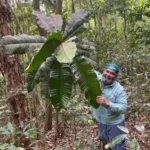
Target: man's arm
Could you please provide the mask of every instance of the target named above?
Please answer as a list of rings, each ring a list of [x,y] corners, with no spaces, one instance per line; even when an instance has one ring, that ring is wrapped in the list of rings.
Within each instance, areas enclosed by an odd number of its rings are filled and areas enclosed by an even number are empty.
[[[97,100],[96,98],[97,103],[102,104],[108,107],[106,107],[106,108],[111,110],[112,112],[125,113],[127,108],[127,95],[125,91],[123,90],[118,96],[116,99],[116,102],[111,102],[107,100],[102,96],[97,96]]]
[[[116,98],[116,102],[115,103],[111,102],[110,103],[109,109],[114,112],[123,113],[125,113],[127,109],[127,95],[125,91],[122,91],[118,97]]]

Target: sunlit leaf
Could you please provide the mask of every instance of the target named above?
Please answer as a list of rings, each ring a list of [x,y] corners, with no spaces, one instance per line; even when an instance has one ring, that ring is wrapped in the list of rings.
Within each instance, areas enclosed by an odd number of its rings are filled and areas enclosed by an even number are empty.
[[[120,125],[116,126],[122,131],[126,133],[127,135],[129,132],[129,131],[126,127],[122,126],[118,126]]]
[[[65,42],[67,43],[62,43],[58,48],[56,51],[58,51],[56,53],[56,57],[59,62],[62,63],[71,63],[72,61],[72,57],[73,59],[76,53],[76,49],[77,50],[75,42]]]

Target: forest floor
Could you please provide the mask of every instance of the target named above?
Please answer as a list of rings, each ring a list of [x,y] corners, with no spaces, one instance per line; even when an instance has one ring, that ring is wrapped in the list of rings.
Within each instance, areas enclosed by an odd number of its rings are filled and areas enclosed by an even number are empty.
[[[88,122],[89,118],[87,116],[92,114],[89,114],[89,109],[84,110],[83,106],[83,104],[80,106],[83,111],[79,112],[77,111],[78,115],[75,120],[73,116],[67,118],[67,121],[64,119],[62,123],[58,128],[60,129],[58,130],[56,129],[56,125],[54,121],[52,130],[44,134],[43,130],[44,123],[39,118],[40,126],[40,130],[43,134],[39,139],[35,145],[34,143],[34,149],[37,150],[102,150],[100,144],[100,142],[98,138],[99,134],[98,128],[98,124],[95,122],[92,123]],[[128,128],[129,132],[128,136],[129,140],[136,138],[138,142],[140,147],[140,150],[150,150],[150,97],[149,93],[150,89],[147,88],[150,86],[144,85],[146,86],[136,87],[128,89],[128,109],[125,116],[126,126]],[[4,141],[2,137],[0,137],[0,143]],[[129,150],[129,144],[127,144],[127,150]],[[72,107],[70,109],[72,112]],[[78,118],[82,116],[82,118]],[[69,112],[66,113],[69,114]],[[76,115],[75,113],[74,116]],[[60,118],[62,117],[61,115]],[[35,142],[37,141],[32,141]]]
[[[92,125],[88,125],[90,124],[85,125],[77,124],[72,128],[72,125],[69,126],[69,125],[64,128],[60,129],[59,134],[62,135],[58,138],[57,138],[55,129],[54,128],[46,134],[46,139],[47,147],[43,148],[46,150],[93,150],[100,150],[100,143],[98,139],[98,125],[99,124],[95,123]],[[131,105],[129,111],[127,111],[126,116],[126,126],[129,130],[129,134],[128,137],[130,140],[134,138],[136,138],[140,146],[140,150],[150,150],[150,112],[147,110],[150,110],[150,103],[148,103],[150,100],[149,98],[147,98],[143,101],[140,100]],[[127,150],[129,150],[129,144],[127,144]],[[143,129],[142,129],[144,126],[144,132]]]

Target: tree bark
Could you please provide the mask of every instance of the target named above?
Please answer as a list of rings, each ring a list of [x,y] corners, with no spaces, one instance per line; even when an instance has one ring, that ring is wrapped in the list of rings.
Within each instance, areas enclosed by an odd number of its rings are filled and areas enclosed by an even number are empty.
[[[52,129],[52,108],[53,110],[52,105],[49,101],[50,100],[46,100],[45,109],[46,107],[45,111],[46,109],[45,116],[45,122],[44,131],[46,132]]]
[[[10,106],[12,120],[14,124],[14,125],[18,126],[21,122],[21,121],[25,121],[30,118],[29,117],[28,100],[26,94],[25,95],[22,91],[24,87],[24,83],[21,77],[21,73],[19,61],[18,56],[13,55],[11,57],[4,52],[5,51],[0,51],[0,71],[2,74],[5,80],[6,88],[6,94],[8,102],[9,108]],[[0,37],[4,36],[5,35],[10,35],[11,33],[10,25],[11,15],[8,5],[6,4],[4,0],[0,0]]]

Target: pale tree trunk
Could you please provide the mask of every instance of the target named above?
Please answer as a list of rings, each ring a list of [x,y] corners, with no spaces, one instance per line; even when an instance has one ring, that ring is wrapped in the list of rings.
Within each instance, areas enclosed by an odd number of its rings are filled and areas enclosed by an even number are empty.
[[[0,71],[2,74],[5,80],[6,86],[6,92],[9,108],[10,106],[12,120],[14,124],[14,125],[18,126],[21,122],[22,121],[27,121],[29,118],[28,100],[26,94],[25,94],[22,92],[24,88],[24,83],[21,77],[21,72],[20,67],[19,60],[17,56],[11,56],[11,57],[3,52],[5,51],[0,51]],[[10,35],[11,33],[10,24],[10,20],[11,16],[10,11],[7,4],[6,4],[4,0],[0,0],[0,37],[1,37],[5,35]]]
[[[46,100],[45,111],[45,124],[44,128],[45,132],[46,132],[52,129],[52,104],[48,101],[50,100]],[[35,11],[40,11],[40,0],[33,0],[33,7]],[[46,33],[47,35],[46,31],[45,31],[37,25],[41,36],[45,36],[46,38]]]

